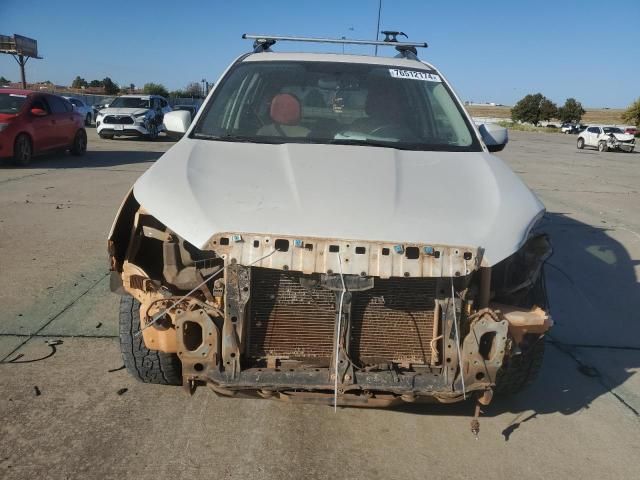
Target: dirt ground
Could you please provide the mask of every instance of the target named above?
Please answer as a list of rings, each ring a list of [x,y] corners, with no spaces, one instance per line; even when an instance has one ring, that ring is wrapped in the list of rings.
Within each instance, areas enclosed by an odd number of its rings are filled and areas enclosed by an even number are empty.
[[[622,117],[623,109],[585,109],[586,112],[581,121],[583,124],[600,124],[611,125],[624,124]],[[505,106],[474,105],[470,106],[466,106],[467,110],[475,117],[494,118],[499,118],[510,119],[511,115],[511,107]]]
[[[575,136],[513,132],[510,145],[500,154],[546,204],[545,226],[552,238],[555,251],[546,272],[555,327],[549,337],[541,379],[520,396],[496,400],[483,412],[479,441],[469,432],[473,405],[411,406],[390,410],[342,409],[259,400],[221,399],[202,387],[191,398],[180,388],[139,384],[123,370],[117,339],[118,298],[109,292],[105,239],[119,203],[136,178],[173,144],[167,141],[101,140],[89,129],[89,153],[80,159],[66,155],[43,156],[26,169],[0,165],[0,375],[0,479],[206,478],[235,479],[365,478],[369,479],[416,478],[566,479],[637,478],[640,467],[640,219],[640,155],[575,149]],[[52,347],[44,342],[51,339],[63,342]]]

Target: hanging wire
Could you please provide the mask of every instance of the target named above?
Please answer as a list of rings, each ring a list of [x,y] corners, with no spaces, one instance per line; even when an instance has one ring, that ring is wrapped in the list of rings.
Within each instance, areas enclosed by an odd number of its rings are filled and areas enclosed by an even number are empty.
[[[453,310],[454,322],[454,328],[456,340],[456,345],[458,360],[460,375],[462,383],[463,397],[466,401],[466,389],[464,379],[464,374],[462,366],[462,361],[460,349],[460,341],[458,325],[456,309],[455,298],[455,292],[453,280],[453,275],[452,258],[453,257],[449,256],[450,264],[450,271],[451,293],[451,298]]]
[[[151,321],[137,332],[134,336],[136,337],[142,334],[143,331],[153,325],[169,311],[199,289],[208,282],[223,272],[227,271],[228,265],[225,265],[223,268],[215,272],[204,280],[190,291],[174,302],[168,307],[154,316]],[[273,251],[257,259],[253,262],[246,266],[249,267],[271,256],[278,250],[274,249]]]
[[[342,268],[341,257],[338,251],[337,255],[339,267],[339,272],[342,285],[342,291],[340,296],[336,338],[334,356],[335,371],[334,372],[334,412],[337,412],[338,380],[338,367],[339,363],[338,359],[339,353],[339,346],[341,334],[341,327],[342,313],[343,301],[346,290]]]

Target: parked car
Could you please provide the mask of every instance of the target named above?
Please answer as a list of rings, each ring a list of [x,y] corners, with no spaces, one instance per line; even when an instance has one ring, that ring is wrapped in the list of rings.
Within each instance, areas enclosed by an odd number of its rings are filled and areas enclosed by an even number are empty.
[[[74,97],[64,96],[64,98],[70,102],[73,106],[75,111],[76,111],[82,115],[84,119],[85,126],[91,126],[94,117],[93,108],[85,103],[81,100]]]
[[[561,131],[566,134],[577,134],[579,130],[579,126],[577,124],[571,123],[563,123],[561,126]]]
[[[87,144],[87,138],[82,115],[74,110],[70,102],[60,96],[26,90],[12,89],[1,89],[0,94],[0,158],[11,158],[15,164],[24,165],[29,164],[33,156],[53,150],[66,149],[75,155],[82,155],[86,152]]]
[[[143,136],[150,139],[155,139],[163,128],[163,114],[170,112],[171,108],[165,98],[155,95],[124,95],[116,98],[105,108],[100,111],[96,120],[97,132],[101,138],[111,139],[115,136]]]
[[[638,135],[639,131],[636,127],[627,127],[626,129],[625,127],[624,133],[629,134],[634,136]]]
[[[167,130],[184,136],[137,180],[121,207],[107,239],[113,290],[122,294],[119,325],[123,360],[131,375],[144,382],[183,385],[191,390],[205,383],[222,396],[248,395],[340,405],[379,406],[434,400],[448,403],[465,399],[474,392],[487,404],[493,391],[512,394],[534,379],[542,363],[545,333],[552,324],[546,309],[542,268],[552,249],[537,227],[545,211],[541,202],[501,159],[490,154],[506,147],[507,130],[494,125],[475,125],[441,72],[399,45],[399,58],[333,54],[271,52],[277,37],[257,42],[254,51],[237,58],[217,83],[194,123],[187,111],[172,111],[164,116]],[[313,93],[313,108],[301,101]]]
[[[615,150],[624,151],[629,153],[633,152],[635,145],[635,139],[633,135],[625,133],[619,127],[601,126],[591,126],[579,134],[577,141],[577,148],[582,149],[586,146],[596,148],[601,152],[605,152],[609,150]]]

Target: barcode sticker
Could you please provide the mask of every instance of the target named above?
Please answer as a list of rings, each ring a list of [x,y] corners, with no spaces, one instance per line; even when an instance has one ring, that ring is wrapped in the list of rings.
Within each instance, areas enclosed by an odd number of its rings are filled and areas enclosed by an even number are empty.
[[[438,82],[442,81],[439,75],[427,72],[421,71],[406,70],[396,69],[389,69],[390,75],[394,78],[412,79],[424,81]]]

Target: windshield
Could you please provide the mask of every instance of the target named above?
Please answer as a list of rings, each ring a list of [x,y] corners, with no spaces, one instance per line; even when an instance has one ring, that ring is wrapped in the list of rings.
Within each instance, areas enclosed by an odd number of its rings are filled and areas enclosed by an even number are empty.
[[[26,95],[12,94],[4,93],[0,93],[0,113],[9,114],[17,114],[20,110],[24,104],[26,100]]]
[[[246,62],[237,66],[227,75],[207,106],[192,134],[193,138],[264,143],[359,144],[418,150],[467,151],[481,151],[480,145],[460,107],[436,72],[395,68],[391,66],[329,62],[270,62]]]
[[[148,99],[137,97],[119,97],[115,99],[110,103],[109,107],[116,108],[150,108],[150,100]]]
[[[615,133],[620,133],[618,134],[624,133],[620,128],[612,127],[603,127],[603,129],[604,133],[608,134]]]

